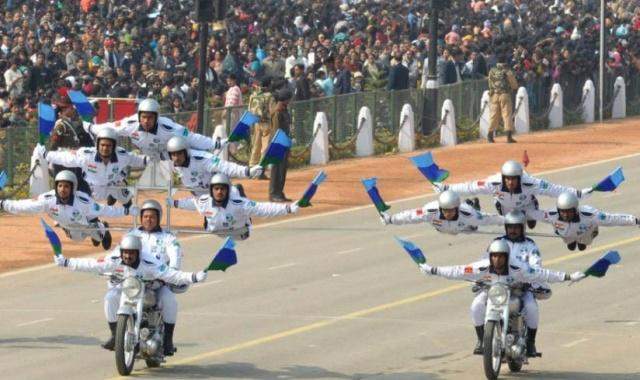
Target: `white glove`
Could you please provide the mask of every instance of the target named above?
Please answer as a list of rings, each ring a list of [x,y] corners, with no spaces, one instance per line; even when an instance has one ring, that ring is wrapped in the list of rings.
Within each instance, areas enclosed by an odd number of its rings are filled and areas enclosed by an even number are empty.
[[[45,146],[41,144],[37,144],[35,148],[34,147],[34,151],[38,156],[39,157],[45,159],[47,154],[47,150]]]
[[[422,263],[424,264],[419,264],[420,271],[424,274],[428,276],[429,276],[433,275],[432,270],[433,267],[427,264],[428,263]]]
[[[298,205],[298,201],[297,201],[293,203],[292,202],[289,206],[288,204],[288,209],[289,213],[293,214],[297,213],[300,207]]]
[[[62,267],[66,267],[68,264],[68,259],[67,259],[61,254],[59,255],[54,255],[54,263],[59,266]]]
[[[140,214],[140,210],[139,207],[135,206],[132,206],[128,208],[128,215],[136,217]]]
[[[199,271],[195,273],[194,274],[194,282],[199,283],[197,282],[202,282],[206,280],[208,276],[208,273],[204,271]]]
[[[593,188],[591,187],[587,188],[585,188],[580,190],[578,196],[578,198],[584,198],[589,195],[593,192]]]
[[[264,169],[263,167],[259,165],[255,165],[249,169],[249,177],[253,179],[260,177],[263,173]]]
[[[382,212],[381,214],[380,212],[380,218],[381,222],[383,225],[387,225],[392,224],[392,220],[391,216],[387,213],[386,212]]]
[[[569,280],[573,282],[577,282],[585,278],[587,276],[582,272],[575,272],[569,275]]]
[[[449,185],[437,182],[436,182],[434,183],[433,184],[433,188],[436,193],[441,193],[449,189]]]

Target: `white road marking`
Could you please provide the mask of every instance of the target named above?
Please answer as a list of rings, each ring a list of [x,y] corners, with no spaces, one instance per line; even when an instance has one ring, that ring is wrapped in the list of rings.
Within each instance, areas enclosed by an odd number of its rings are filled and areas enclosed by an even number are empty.
[[[218,284],[223,282],[225,280],[217,280],[213,281],[209,281],[199,284],[194,285],[194,287],[192,288],[196,289],[209,286],[212,285]]]
[[[420,232],[422,233],[417,233],[409,235],[406,235],[402,238],[406,239],[409,239],[419,237],[424,235],[424,233]]]
[[[621,192],[615,191],[614,192],[610,192],[602,196],[602,198],[612,198],[621,195]]]
[[[563,347],[568,348],[575,346],[581,343],[585,342],[589,340],[588,338],[584,338],[577,340],[563,345]]]
[[[284,264],[276,266],[270,267],[269,266],[268,270],[273,270],[285,268],[290,267],[297,265],[296,263],[287,263],[289,264]]]
[[[36,324],[53,320],[53,318],[43,318],[45,319],[36,320],[28,322],[22,323],[15,326],[20,327]]]
[[[356,248],[340,251],[335,253],[338,255],[341,255],[355,252],[359,251],[363,249],[362,247],[358,247],[360,248]]]

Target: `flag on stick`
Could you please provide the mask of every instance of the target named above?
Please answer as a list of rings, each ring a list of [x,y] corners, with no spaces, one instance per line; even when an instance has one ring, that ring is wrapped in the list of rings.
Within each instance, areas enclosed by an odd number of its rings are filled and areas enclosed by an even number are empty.
[[[302,208],[307,207],[311,205],[310,201],[315,194],[319,185],[327,178],[325,171],[320,171],[312,181],[309,186],[304,193],[302,197],[298,202],[298,206]]]
[[[616,264],[621,261],[621,257],[617,251],[609,251],[599,259],[593,264],[584,272],[586,276],[604,277],[610,265]]]
[[[56,119],[55,112],[52,106],[40,102],[38,105],[38,110],[39,142],[44,145],[48,139],[55,124]]]
[[[434,161],[431,152],[426,153],[410,158],[412,162],[418,169],[431,183],[444,181],[449,175],[449,171],[442,169],[440,169]]]
[[[593,187],[593,191],[606,192],[614,191],[625,179],[623,172],[621,167],[617,167],[614,171]]]
[[[237,258],[235,250],[235,242],[231,237],[227,237],[227,238],[209,265],[203,271],[217,270],[226,271],[227,268],[236,264],[237,262]]]
[[[62,253],[62,248],[61,243],[59,238],[53,229],[45,222],[43,218],[40,219],[41,224],[45,231],[46,236],[48,239],[55,255],[57,256]]]
[[[401,245],[410,256],[416,264],[420,265],[426,263],[426,259],[421,250],[416,246],[412,242],[395,237],[396,241]]]
[[[83,120],[87,122],[91,122],[96,113],[93,107],[86,96],[80,91],[68,90],[68,95],[70,99],[74,105],[79,115]]]
[[[259,117],[248,111],[245,111],[242,115],[240,119],[232,131],[228,138],[228,142],[235,142],[239,141],[244,140],[250,141],[250,127],[260,120]]]
[[[278,129],[275,134],[262,159],[259,165],[263,167],[263,168],[270,164],[278,164],[283,161],[287,153],[291,146],[291,141],[284,131]]]
[[[379,213],[381,213],[391,208],[383,200],[380,195],[376,185],[377,183],[377,178],[375,177],[366,179],[362,179],[362,182],[368,194],[375,206]]]

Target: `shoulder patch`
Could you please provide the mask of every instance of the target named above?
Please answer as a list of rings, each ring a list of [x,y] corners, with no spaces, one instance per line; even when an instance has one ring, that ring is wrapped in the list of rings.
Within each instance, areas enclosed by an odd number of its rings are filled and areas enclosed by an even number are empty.
[[[205,159],[205,157],[198,155],[192,155],[192,158],[195,160],[200,161]]]
[[[527,187],[531,187],[534,186],[534,183],[530,182],[522,182],[522,185]],[[541,187],[543,187],[542,185],[544,181],[541,181]]]
[[[78,199],[83,202],[85,203],[89,203],[89,198],[82,196],[83,195],[78,195]]]
[[[512,270],[517,271],[518,271],[522,269],[518,266],[514,265],[509,265]]]
[[[433,209],[429,208],[431,209],[427,209],[427,212],[430,213],[434,213],[438,212],[438,209],[437,208]]]
[[[471,266],[468,266],[464,267],[464,272],[465,274],[469,274],[473,273],[473,267]]]
[[[467,216],[467,217],[473,215],[470,212],[462,210],[460,210],[460,212],[462,215]]]
[[[125,151],[127,150],[121,147],[117,147],[116,151],[119,153],[128,153]]]
[[[143,262],[149,265],[153,265],[154,263],[154,262],[144,259],[143,258]]]
[[[231,201],[236,204],[242,204],[244,201],[241,199],[232,199]]]
[[[44,194],[44,198],[46,199],[50,199],[51,198],[55,196],[52,194]]]
[[[556,211],[550,211],[547,213],[551,216],[555,216],[558,215],[558,212]]]
[[[83,148],[79,150],[80,153],[85,154],[92,154],[94,153],[92,149],[93,148]]]
[[[485,267],[478,267],[478,270],[482,272],[483,272],[487,271],[489,267],[483,266]]]
[[[130,118],[126,123],[130,125],[132,125],[138,123],[138,122],[137,118]]]
[[[592,212],[582,211],[580,211],[580,214],[586,216],[590,217],[594,215]],[[599,214],[602,215],[602,213]]]
[[[491,185],[496,186],[500,186],[501,184],[501,182],[500,182],[494,181],[496,182],[490,182]]]
[[[168,131],[173,131],[173,127],[168,125],[162,124],[161,123],[161,127]]]

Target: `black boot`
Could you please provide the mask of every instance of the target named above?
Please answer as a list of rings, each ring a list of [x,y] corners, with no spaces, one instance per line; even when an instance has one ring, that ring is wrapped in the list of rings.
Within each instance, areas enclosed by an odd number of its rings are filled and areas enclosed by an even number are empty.
[[[106,230],[101,243],[104,250],[106,250],[110,249],[112,242],[112,237],[109,230],[108,229],[109,226],[107,222],[101,222],[103,223]]]
[[[537,329],[526,328],[528,329],[527,336],[527,348],[526,346],[527,352],[527,356],[530,357],[538,357],[539,355],[536,349],[535,343],[537,331]]]
[[[494,133],[493,131],[489,131],[488,135],[487,136],[487,140],[489,143],[493,143],[495,142],[494,137]]]
[[[471,199],[465,199],[465,203],[473,208],[478,211],[482,210],[481,209],[479,201],[480,200],[476,197],[475,197]]]
[[[116,203],[117,200],[111,195],[108,195],[106,200],[107,204],[107,205],[112,206]]]
[[[587,246],[584,244],[578,243],[577,245],[579,250],[582,251],[584,251],[585,250]]]
[[[507,131],[507,143],[517,143],[517,142],[513,137],[513,132],[511,131]]]
[[[100,245],[101,243],[101,242],[92,238],[91,239],[92,243],[94,247],[96,247]]]
[[[574,240],[574,242],[567,244],[567,248],[572,251],[574,251],[576,248],[577,243]]]
[[[175,325],[176,324],[164,323],[164,356],[172,356],[177,350],[173,344],[173,336]]]
[[[537,221],[535,220],[527,220],[527,225],[529,229],[534,229],[536,227],[537,223]]]
[[[111,334],[110,338],[104,343],[100,346],[103,348],[107,350],[113,351],[115,346],[115,335],[117,326],[117,322],[110,322],[108,323]]]
[[[473,354],[476,355],[483,355],[483,346],[484,330],[484,326],[482,325],[480,326],[475,326],[475,329],[477,337],[477,343],[474,349]]]

